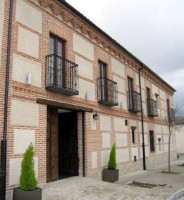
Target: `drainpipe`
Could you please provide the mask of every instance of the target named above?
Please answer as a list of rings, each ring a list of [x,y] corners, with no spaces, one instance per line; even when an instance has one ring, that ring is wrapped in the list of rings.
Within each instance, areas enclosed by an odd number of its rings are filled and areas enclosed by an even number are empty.
[[[83,157],[82,155],[83,159],[83,176],[84,178],[86,174],[85,171],[85,112],[82,112],[82,151]]]
[[[5,89],[4,108],[4,114],[3,133],[3,139],[1,142],[1,185],[2,189],[1,194],[1,199],[4,200],[6,199],[6,166],[7,148],[7,124],[8,106],[8,102],[9,84],[9,76],[10,60],[11,42],[12,24],[13,3],[13,0],[10,0],[9,15],[8,34],[7,47],[7,51],[6,68],[6,72]]]
[[[142,98],[141,83],[141,75],[140,73],[143,68],[144,68],[144,64],[141,69],[140,67],[139,71],[138,69],[139,81],[139,90],[140,94],[141,106],[141,120],[142,134],[142,146],[143,160],[143,170],[146,170],[146,165],[145,152],[145,148],[144,133],[144,116],[142,102]]]

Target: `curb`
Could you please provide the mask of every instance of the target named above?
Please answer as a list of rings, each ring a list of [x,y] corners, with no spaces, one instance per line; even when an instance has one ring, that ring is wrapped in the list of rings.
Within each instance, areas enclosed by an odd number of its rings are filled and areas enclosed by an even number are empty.
[[[179,190],[170,196],[167,200],[177,200],[179,198],[183,197],[184,199],[184,187],[183,189]]]

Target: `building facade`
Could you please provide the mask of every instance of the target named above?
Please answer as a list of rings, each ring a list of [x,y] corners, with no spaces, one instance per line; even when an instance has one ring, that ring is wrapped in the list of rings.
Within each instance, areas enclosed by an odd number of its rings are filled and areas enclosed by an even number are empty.
[[[146,166],[150,167],[167,161],[168,148],[168,132],[167,113],[173,106],[172,97],[175,90],[128,51],[63,0],[14,0],[13,4],[12,33],[10,63],[9,93],[7,125],[7,190],[19,184],[20,168],[23,155],[28,145],[32,142],[35,148],[35,169],[39,184],[57,180],[63,177],[75,175],[100,178],[102,169],[107,166],[111,146],[116,142],[118,167],[120,171],[120,175],[132,171],[142,169],[142,135],[144,131]],[[4,106],[6,66],[9,8],[9,0],[0,0],[0,13],[0,59],[0,104],[2,112],[0,114],[0,136],[3,137]],[[173,134],[171,143],[172,159],[176,158],[175,134]],[[141,110],[141,104],[143,109],[143,124],[144,128],[142,131]],[[139,83],[139,71],[141,79]]]
[[[176,147],[177,153],[179,157],[183,158],[184,154],[184,148],[183,144],[184,138],[184,117],[176,117],[175,120],[175,129],[176,143]]]

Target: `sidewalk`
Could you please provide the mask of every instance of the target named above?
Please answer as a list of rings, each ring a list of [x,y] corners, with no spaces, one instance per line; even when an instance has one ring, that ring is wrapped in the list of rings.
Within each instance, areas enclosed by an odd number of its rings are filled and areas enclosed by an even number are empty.
[[[165,200],[171,195],[180,189],[184,188],[184,167],[177,167],[178,164],[184,163],[184,161],[177,161],[172,163],[171,171],[179,172],[181,173],[176,175],[170,174],[164,174],[160,172],[164,169],[167,170],[167,166],[163,165],[153,169],[149,169],[145,171],[141,171],[129,174],[124,176],[119,182],[115,183],[109,183],[93,179],[88,178],[74,177],[46,184],[43,188],[43,200],[134,200]],[[159,185],[151,189],[140,187],[128,185],[126,183],[131,181],[135,181],[143,183],[149,183]],[[165,186],[159,186],[163,184]]]

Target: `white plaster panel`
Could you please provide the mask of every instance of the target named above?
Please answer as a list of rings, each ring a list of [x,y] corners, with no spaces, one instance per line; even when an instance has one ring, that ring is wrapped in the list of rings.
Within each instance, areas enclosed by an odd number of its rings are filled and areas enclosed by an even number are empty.
[[[158,114],[158,118],[161,118],[161,113],[160,108],[157,108]]]
[[[149,157],[150,153],[150,148],[151,147],[147,146],[146,145],[145,150],[146,157]]]
[[[17,2],[16,9],[16,20],[23,24],[24,25],[40,33],[42,33],[42,13],[38,10],[34,8],[22,0],[19,0],[15,2]]]
[[[35,103],[26,102],[17,100],[12,100],[11,105],[11,120],[10,120],[12,125],[32,126],[39,126],[39,105]]]
[[[141,75],[141,88],[145,88],[144,81],[144,79]],[[139,76],[136,72],[136,85],[139,86]]]
[[[73,50],[83,56],[93,61],[94,61],[94,46],[82,38],[76,34],[74,32],[73,37]]]
[[[162,128],[162,133],[164,134],[168,134],[169,133],[169,129],[168,126],[163,125]]]
[[[123,131],[127,132],[128,131],[128,127],[126,126],[125,125],[125,119],[121,118],[114,118],[114,130],[117,131]]]
[[[19,183],[19,181],[21,173],[21,166],[22,158],[17,158],[13,159],[10,159],[10,174],[9,183],[10,187],[12,185],[18,185]],[[36,157],[34,158],[35,164],[35,168],[34,168],[35,170],[36,178],[38,178],[38,157]]]
[[[133,161],[134,159],[134,157],[135,155],[138,160],[138,148],[136,146],[135,148],[131,148],[132,158]]]
[[[77,65],[78,64],[79,71],[79,75],[83,77],[87,78],[91,80],[93,80],[93,64],[90,62],[89,62],[86,60],[76,55],[75,57],[75,61]]]
[[[147,115],[147,107],[145,102],[142,103],[143,109],[143,114],[146,115]]]
[[[19,51],[30,56],[37,58],[39,57],[39,36],[34,33],[31,32],[19,26],[18,31],[18,51]]]
[[[76,97],[84,99],[86,98],[86,94],[88,91],[89,96],[89,100],[91,101],[95,101],[95,86],[94,84],[79,78],[79,95],[76,96]]]
[[[145,156],[148,157],[149,157],[150,153],[150,148],[151,147],[147,146],[145,148]],[[142,148],[140,148],[140,155],[142,159],[143,157]]]
[[[159,146],[160,145],[156,145],[156,153],[159,154],[163,153],[164,149],[163,150],[163,145],[161,143],[161,150]]]
[[[161,138],[161,144],[162,142],[162,135],[158,134],[156,134],[156,144],[159,144],[158,138]]]
[[[13,66],[12,79],[15,81],[20,82],[26,84],[27,84],[27,80],[28,72],[31,72],[32,76],[31,85],[39,87],[41,87],[41,64],[39,63],[24,57],[16,54],[13,54]]]
[[[126,96],[118,93],[118,105],[119,109],[120,107],[123,109],[127,110],[127,100]],[[121,106],[122,104],[122,107]]]
[[[159,90],[158,87],[153,84],[152,85],[152,94],[154,95],[156,94],[154,93],[159,94]]]
[[[148,127],[148,123],[146,122],[144,122],[144,133],[148,133],[149,132]],[[142,125],[140,121],[139,124],[139,132],[142,133]]]
[[[166,121],[167,119],[167,112],[166,111],[161,109],[161,118]]]
[[[162,133],[162,129],[161,125],[157,124],[155,124],[155,133],[157,134],[158,133]]]
[[[30,144],[31,142],[34,146],[35,142],[35,131],[33,130],[27,130],[15,129],[14,132],[14,152],[15,156],[17,154],[24,154],[26,150]]]
[[[123,64],[123,63],[120,62],[113,58],[111,58],[112,67],[112,71],[122,77],[125,78],[125,68]]]
[[[117,149],[116,151],[117,163],[120,163],[129,161],[129,149]]]
[[[145,145],[148,145],[148,135],[146,134],[144,134],[144,139]],[[140,135],[140,143],[142,146],[142,135]]]
[[[167,109],[166,105],[166,101],[162,100],[161,101],[161,109],[167,110],[165,109]]]
[[[96,122],[97,124],[96,120],[93,119],[93,114],[91,114],[91,130],[96,130]]]
[[[137,127],[137,121],[135,120],[130,120],[130,126]]]
[[[110,150],[106,150],[108,151],[101,151],[101,167],[104,167],[108,165],[109,158],[110,152]]]
[[[102,115],[100,115],[100,129],[103,130],[107,131],[111,131],[111,117]]]
[[[97,152],[92,152],[92,169],[98,168],[97,167]]]
[[[128,145],[127,136],[127,134],[116,134],[116,147],[124,147]]]
[[[166,93],[164,91],[160,89],[160,98],[164,100],[166,100]]]
[[[124,79],[120,78],[117,76],[113,75],[113,79],[116,83],[117,82],[118,91],[124,93],[125,93],[125,83]]]
[[[168,143],[169,139],[169,135],[164,135],[164,143]]]
[[[102,133],[102,148],[110,148],[110,133]]]
[[[164,152],[168,152],[168,144],[165,144],[164,147]]]
[[[2,39],[3,35],[3,29],[4,15],[4,10],[5,0],[0,0],[0,64],[1,62],[1,54],[2,56],[1,51],[2,47],[2,43],[3,37]]]

